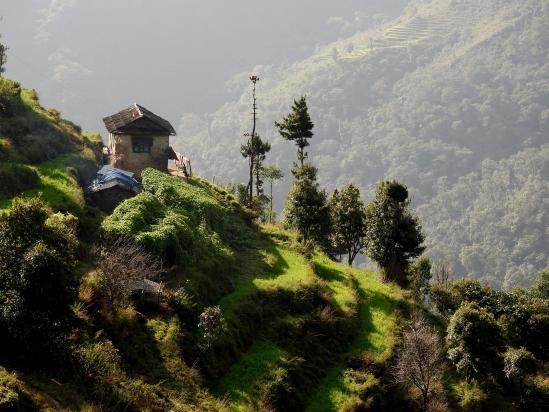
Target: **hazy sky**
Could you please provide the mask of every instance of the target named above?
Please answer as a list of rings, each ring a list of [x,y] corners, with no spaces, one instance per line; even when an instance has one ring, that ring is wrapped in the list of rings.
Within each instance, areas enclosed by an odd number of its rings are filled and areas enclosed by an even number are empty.
[[[401,9],[406,0],[276,0],[153,0],[0,0],[0,33],[5,44],[10,48],[6,74],[39,91],[43,104],[61,109],[66,117],[80,124],[86,129],[104,133],[101,118],[136,101],[171,120],[175,128],[182,113],[214,110],[229,97],[223,84],[237,73],[251,70],[255,65],[291,62],[308,55],[317,47],[359,28],[380,11],[389,15]]]

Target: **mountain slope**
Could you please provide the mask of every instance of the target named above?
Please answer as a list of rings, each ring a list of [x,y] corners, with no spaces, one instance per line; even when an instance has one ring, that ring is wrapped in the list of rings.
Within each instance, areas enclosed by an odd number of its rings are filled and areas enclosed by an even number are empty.
[[[0,194],[0,209],[5,209],[9,207],[14,196],[32,197],[40,193],[43,199],[55,210],[69,211],[75,214],[81,214],[85,206],[83,193],[80,185],[86,183],[96,171],[102,145],[100,136],[82,133],[80,127],[60,117],[60,112],[54,109],[46,109],[40,105],[36,91],[22,88],[18,82],[2,77],[0,81],[0,179],[1,183]]]
[[[414,205],[419,209],[428,237],[429,253],[435,258],[449,261],[457,276],[470,275],[503,287],[529,283],[538,269],[549,266],[547,231],[549,219],[544,207],[549,191],[547,176],[549,129],[548,29],[549,6],[541,0],[513,1],[490,0],[485,2],[433,0],[413,2],[404,16],[376,30],[357,34],[329,45],[309,58],[289,66],[255,67],[262,78],[259,88],[260,119],[259,132],[273,144],[269,160],[287,169],[295,155],[293,146],[281,140],[272,124],[289,110],[291,99],[303,93],[307,94],[312,117],[316,127],[309,153],[311,160],[320,168],[320,180],[330,189],[353,180],[371,196],[374,183],[383,176],[400,179],[410,187]],[[240,137],[249,125],[249,89],[244,75],[237,79],[244,91],[240,100],[226,103],[216,112],[204,117],[190,114],[183,115],[175,146],[189,155],[200,174],[239,182],[245,179],[245,163],[239,156]],[[537,199],[528,210],[529,216],[536,216],[532,224],[522,223],[528,218],[518,202],[508,201],[523,192],[525,181],[535,181]],[[484,172],[489,168],[510,168],[524,179],[512,179],[498,189]],[[470,181],[468,201],[461,198],[459,205],[443,204],[448,209],[436,215],[442,199],[458,198],[465,180]],[[487,201],[488,197],[501,211],[497,213],[485,213],[492,207]],[[525,216],[513,223],[510,216]]]

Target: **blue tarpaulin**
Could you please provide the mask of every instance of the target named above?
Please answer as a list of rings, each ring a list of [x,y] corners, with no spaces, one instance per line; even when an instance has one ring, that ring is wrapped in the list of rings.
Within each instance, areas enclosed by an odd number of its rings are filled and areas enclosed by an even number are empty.
[[[90,192],[95,192],[109,188],[118,185],[123,187],[136,193],[140,193],[140,184],[132,177],[134,173],[111,167],[113,166],[104,166],[97,174],[97,178],[93,180],[93,181],[89,188]]]

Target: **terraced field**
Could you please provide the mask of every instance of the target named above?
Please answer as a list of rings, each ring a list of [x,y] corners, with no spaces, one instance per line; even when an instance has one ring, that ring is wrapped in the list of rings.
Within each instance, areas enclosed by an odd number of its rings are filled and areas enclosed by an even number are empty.
[[[444,35],[453,29],[467,25],[472,26],[480,21],[480,17],[468,15],[445,17],[445,11],[437,10],[437,12],[432,11],[424,16],[405,17],[389,23],[380,30],[372,30],[355,35],[351,41],[339,42],[328,47],[320,54],[315,57],[318,61],[350,60],[361,59],[376,51],[387,49],[407,48],[434,37]]]

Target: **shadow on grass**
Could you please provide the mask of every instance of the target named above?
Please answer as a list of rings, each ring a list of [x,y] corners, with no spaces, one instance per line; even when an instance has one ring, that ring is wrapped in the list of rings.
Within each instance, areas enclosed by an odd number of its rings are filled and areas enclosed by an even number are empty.
[[[360,308],[360,329],[349,349],[344,355],[344,359],[361,355],[367,352],[373,354],[376,359],[383,362],[389,355],[393,340],[393,330],[396,322],[391,318],[401,302],[394,297],[389,295],[389,289],[385,292],[367,287],[363,284],[360,290],[362,301]],[[337,366],[328,370],[327,374],[314,391],[307,409],[308,412],[320,412],[337,410],[340,405],[352,392],[353,383],[346,372],[347,366],[344,362]],[[389,287],[386,285],[380,285],[384,289]]]
[[[287,261],[282,255],[274,242],[267,239],[262,239],[264,253],[260,253],[256,250],[249,250],[240,256],[241,266],[239,269],[241,276],[237,282],[234,291],[223,298],[219,303],[223,311],[225,318],[229,321],[235,320],[235,316],[234,312],[238,304],[245,298],[258,292],[259,289],[255,281],[260,280],[272,280],[280,276],[290,267]]]

